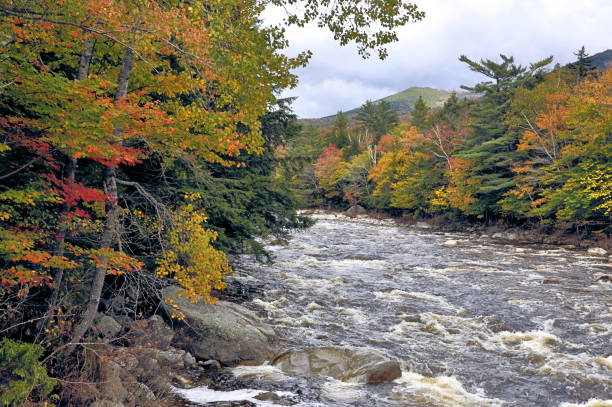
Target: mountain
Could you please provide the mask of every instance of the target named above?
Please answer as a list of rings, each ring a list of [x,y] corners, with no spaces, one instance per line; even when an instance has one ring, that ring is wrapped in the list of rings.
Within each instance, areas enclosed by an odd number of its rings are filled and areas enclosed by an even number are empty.
[[[608,50],[589,56],[585,58],[586,62],[590,64],[600,70],[603,70],[611,66],[612,66],[612,49],[608,49]]]
[[[393,110],[395,110],[400,116],[409,114],[420,95],[428,106],[434,108],[441,107],[446,100],[453,92],[461,99],[465,97],[473,97],[469,92],[437,89],[426,87],[411,87],[400,92],[375,101],[373,103],[378,103],[384,100],[388,102]],[[304,119],[298,120],[303,124],[310,124],[319,128],[333,125],[336,115],[332,115],[320,118]],[[355,116],[359,110],[359,106],[343,113],[345,114],[349,122],[353,122]]]

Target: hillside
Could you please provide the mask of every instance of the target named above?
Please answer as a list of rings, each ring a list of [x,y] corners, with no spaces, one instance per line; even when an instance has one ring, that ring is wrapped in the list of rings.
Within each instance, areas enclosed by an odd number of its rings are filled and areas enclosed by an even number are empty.
[[[608,67],[612,66],[612,48],[604,51],[590,56],[586,58],[586,61],[593,66],[600,70],[604,70]]]
[[[377,103],[383,100],[389,102],[393,110],[397,111],[400,116],[408,114],[420,96],[421,96],[427,105],[431,107],[441,107],[446,99],[454,92],[461,98],[471,96],[468,92],[462,91],[444,90],[425,87],[411,87],[400,92],[375,101]],[[316,127],[326,127],[332,125],[336,115],[325,116],[327,117],[308,119],[300,119],[301,124],[311,124]],[[350,122],[354,121],[354,117],[357,113],[360,107],[356,107],[352,109],[344,112]]]

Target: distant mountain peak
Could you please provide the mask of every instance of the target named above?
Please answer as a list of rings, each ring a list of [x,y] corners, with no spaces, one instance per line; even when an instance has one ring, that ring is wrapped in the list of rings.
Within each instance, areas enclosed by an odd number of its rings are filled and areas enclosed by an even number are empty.
[[[414,86],[381,99],[372,102],[376,104],[384,100],[390,103],[390,107],[400,115],[406,115],[411,111],[418,98],[422,97],[426,105],[433,108],[441,107],[448,98],[455,92],[459,98],[468,97],[469,92],[463,91],[446,90],[427,87],[418,87]],[[333,125],[336,114],[319,118],[299,119],[302,124],[311,124],[316,127],[325,127]],[[351,123],[352,122],[360,107],[354,108],[343,112]]]

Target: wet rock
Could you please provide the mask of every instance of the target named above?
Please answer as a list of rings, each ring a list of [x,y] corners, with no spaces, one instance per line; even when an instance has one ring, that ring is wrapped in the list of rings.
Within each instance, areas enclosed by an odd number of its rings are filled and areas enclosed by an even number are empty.
[[[271,241],[270,242],[269,244],[273,246],[288,246],[289,242],[287,240],[283,239],[275,239]]]
[[[169,314],[180,312],[184,315],[184,321],[189,328],[191,339],[188,346],[189,350],[197,359],[213,359],[225,364],[230,365],[242,361],[251,361],[255,363],[262,363],[266,360],[270,360],[276,352],[271,343],[275,335],[273,329],[265,323],[253,312],[237,304],[220,300],[214,305],[207,305],[200,303],[192,303],[187,299],[179,295],[179,287],[172,286],[165,288],[162,292],[162,305]]]
[[[297,402],[291,400],[278,395],[278,394],[271,392],[266,392],[258,395],[253,398],[257,399],[257,400],[270,402],[270,403],[275,405],[290,406],[297,404]]]
[[[214,360],[208,360],[204,362],[201,362],[201,365],[207,368],[221,369],[221,365],[218,361]]]
[[[346,215],[350,217],[355,217],[360,215],[364,215],[367,213],[366,209],[359,205],[352,205],[345,213]]]
[[[542,284],[559,284],[560,282],[560,280],[554,279],[546,279],[542,281]]]
[[[195,364],[196,363],[196,359],[191,355],[192,354],[188,352],[183,355],[183,360],[186,366],[191,366]]]
[[[417,228],[424,229],[430,229],[431,227],[430,225],[425,222],[420,221],[413,225]]]
[[[458,245],[458,241],[453,239],[448,239],[450,240],[446,240],[443,244],[443,246],[450,247],[454,247]]]
[[[606,255],[607,253],[607,251],[605,249],[597,247],[592,247],[587,250],[587,253],[591,254],[600,255]]]
[[[115,336],[122,328],[120,324],[115,320],[111,317],[105,315],[95,319],[93,323],[93,327],[102,337],[107,338]]]
[[[326,347],[285,354],[274,361],[274,365],[289,374],[308,377],[324,378],[331,377],[345,382],[376,383],[389,382],[401,376],[401,371],[398,362],[375,350]]]
[[[490,236],[495,239],[512,240],[516,240],[517,238],[517,234],[513,232],[497,232]]]
[[[387,362],[383,362],[369,368],[367,378],[367,383],[372,384],[390,382],[395,379],[401,377],[401,371],[400,367],[398,363],[393,361],[389,361]]]
[[[159,315],[155,315],[146,320],[133,321],[129,325],[129,330],[128,334],[129,342],[132,346],[154,347],[158,349],[164,350],[168,349],[174,337],[174,332],[164,321]]]
[[[608,274],[601,272],[597,272],[593,274],[596,281],[608,282],[612,282],[612,274]]]

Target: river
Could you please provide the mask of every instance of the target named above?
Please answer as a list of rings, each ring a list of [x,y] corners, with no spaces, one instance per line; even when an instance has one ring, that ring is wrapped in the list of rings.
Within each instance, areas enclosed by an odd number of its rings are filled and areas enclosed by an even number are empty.
[[[331,214],[316,214],[313,228],[295,233],[287,246],[267,246],[276,259],[273,265],[262,265],[244,258],[236,270],[241,281],[265,282],[265,296],[245,304],[268,318],[289,350],[329,346],[377,349],[401,361],[402,377],[387,384],[368,385],[288,376],[272,366],[240,366],[230,371],[250,388],[230,393],[197,388],[185,395],[195,401],[247,399],[265,407],[276,404],[256,400],[252,397],[262,391],[274,391],[287,403],[303,406],[562,406],[612,406],[612,291],[610,283],[595,281],[595,272],[610,273],[609,257],[592,255],[582,250],[553,246],[520,246],[466,233],[434,233],[430,230],[395,225],[392,221],[354,220]]]

